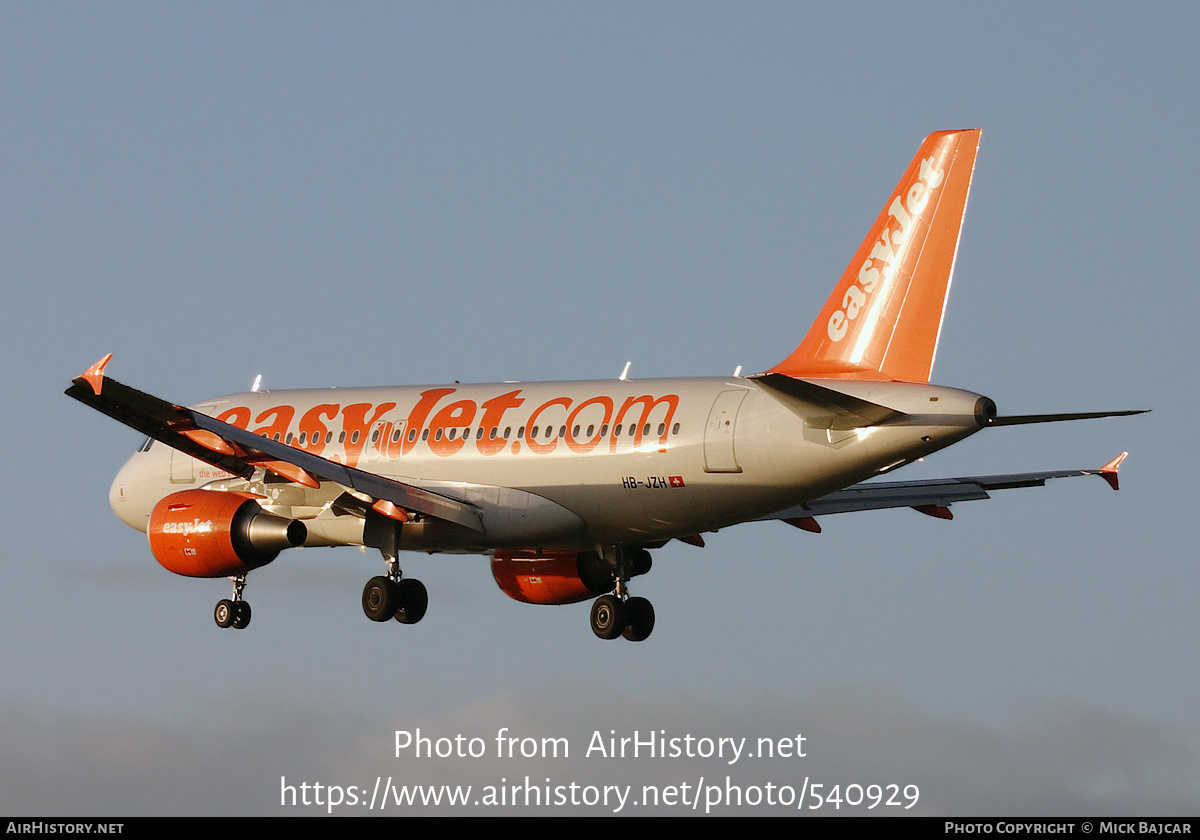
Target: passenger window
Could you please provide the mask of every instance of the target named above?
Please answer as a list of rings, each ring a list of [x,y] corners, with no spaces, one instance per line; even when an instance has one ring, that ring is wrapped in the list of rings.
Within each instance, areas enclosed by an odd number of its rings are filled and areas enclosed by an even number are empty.
[[[673,425],[672,434],[674,435],[678,435],[680,431],[680,425],[678,422]]]

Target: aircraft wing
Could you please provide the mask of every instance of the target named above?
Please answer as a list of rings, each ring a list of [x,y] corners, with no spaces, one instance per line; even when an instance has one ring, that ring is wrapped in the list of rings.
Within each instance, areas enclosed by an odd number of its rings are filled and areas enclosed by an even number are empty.
[[[991,498],[988,491],[1025,487],[1044,486],[1047,479],[1095,475],[1105,479],[1114,490],[1118,489],[1118,468],[1128,453],[1123,453],[1100,468],[963,477],[902,482],[868,482],[855,485],[804,504],[783,510],[761,519],[784,521],[802,529],[819,532],[820,528],[814,517],[837,513],[903,507],[911,507],[919,512],[939,518],[950,519],[952,515],[948,508],[954,502]]]
[[[380,512],[391,516],[386,504],[447,520],[478,531],[484,530],[479,510],[471,504],[403,482],[337,463],[216,419],[197,411],[170,403],[106,377],[103,372],[111,353],[74,381],[64,393],[129,426],[190,456],[245,479],[250,479],[257,468],[263,468],[290,481],[316,488],[320,481],[330,481],[369,496],[381,503]]]

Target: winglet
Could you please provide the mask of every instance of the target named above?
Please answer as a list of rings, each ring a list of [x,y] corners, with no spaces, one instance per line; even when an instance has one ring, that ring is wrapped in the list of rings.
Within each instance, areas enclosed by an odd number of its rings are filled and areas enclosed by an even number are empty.
[[[100,396],[104,377],[104,368],[111,359],[113,354],[109,353],[97,362],[82,374],[81,378],[88,382],[96,396]]]
[[[1099,474],[1106,480],[1113,490],[1119,490],[1118,481],[1118,471],[1121,464],[1128,454],[1128,452],[1123,452],[1100,469]]]

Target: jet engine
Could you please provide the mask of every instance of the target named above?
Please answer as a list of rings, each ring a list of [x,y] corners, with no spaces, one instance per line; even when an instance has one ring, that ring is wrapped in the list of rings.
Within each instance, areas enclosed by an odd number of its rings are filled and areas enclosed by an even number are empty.
[[[521,602],[548,605],[560,605],[580,602],[613,590],[616,582],[613,567],[595,552],[572,553],[568,552],[498,552],[491,558],[491,570],[498,585],[509,597]],[[642,548],[628,554],[627,571],[630,577],[646,573],[650,569],[651,561],[649,553]]]
[[[152,510],[147,531],[152,553],[163,567],[179,575],[194,577],[215,577],[238,576],[271,562],[281,550],[302,544],[308,536],[304,523],[268,513],[258,504],[256,496],[246,493],[203,490],[187,490],[164,497]]]

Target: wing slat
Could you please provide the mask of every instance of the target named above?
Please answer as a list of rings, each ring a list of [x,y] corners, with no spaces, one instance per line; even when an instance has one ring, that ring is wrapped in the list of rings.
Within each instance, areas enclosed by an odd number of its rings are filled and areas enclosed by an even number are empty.
[[[332,482],[409,510],[454,522],[477,531],[484,530],[479,510],[474,505],[400,481],[337,463],[266,438],[191,409],[170,403],[107,377],[94,369],[75,380],[66,394],[127,425],[190,456],[247,480],[253,476],[257,464],[289,480],[312,486],[305,477]],[[229,452],[217,451],[224,448],[196,433],[197,429],[214,435],[228,446]]]

